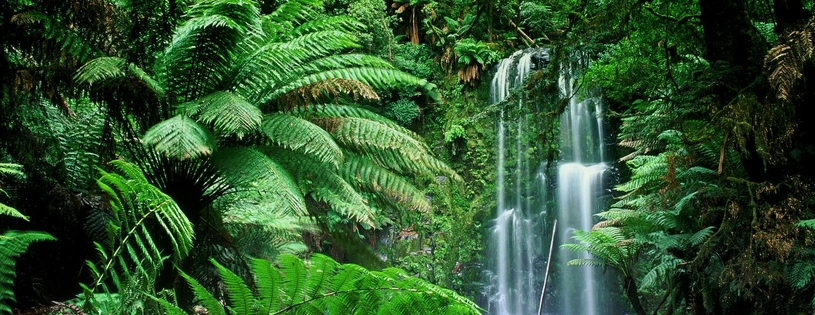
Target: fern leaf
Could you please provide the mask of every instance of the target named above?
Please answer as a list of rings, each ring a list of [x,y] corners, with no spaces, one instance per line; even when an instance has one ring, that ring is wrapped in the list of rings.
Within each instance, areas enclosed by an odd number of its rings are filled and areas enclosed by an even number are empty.
[[[228,315],[222,304],[204,287],[197,281],[193,278],[186,274],[180,271],[180,274],[187,282],[195,294],[196,298],[200,304],[207,309],[208,314],[217,315]]]
[[[196,117],[203,123],[212,125],[216,133],[223,135],[235,134],[240,139],[245,135],[255,131],[259,128],[263,115],[261,110],[241,97],[229,92],[217,91],[191,102],[186,103],[181,106],[185,115],[192,117]]]
[[[201,156],[208,155],[216,148],[217,144],[215,138],[206,127],[195,121],[182,115],[179,115],[159,123],[149,129],[146,133],[143,138],[144,143],[152,147],[157,151],[169,157],[179,159],[196,158]]]
[[[335,171],[323,164],[304,156],[288,150],[271,150],[270,155],[295,173],[298,181],[303,190],[308,192],[316,199],[327,203],[337,212],[358,222],[373,226],[374,213],[364,198]]]
[[[388,199],[399,203],[408,209],[422,211],[428,211],[431,207],[424,194],[413,185],[403,178],[374,163],[369,159],[354,155],[349,154],[346,161],[341,167],[341,173],[345,180],[365,189],[378,194]]]
[[[330,134],[318,126],[304,119],[286,114],[280,113],[267,115],[263,121],[262,130],[273,142],[283,147],[302,153],[319,161],[325,163],[338,167],[340,163],[344,160],[343,153]]]
[[[229,294],[230,304],[233,311],[238,314],[250,314],[254,312],[255,308],[254,309],[255,302],[252,292],[239,276],[234,273],[220,264],[214,259],[210,259],[210,261],[217,269],[224,283]]]
[[[81,84],[93,84],[99,81],[105,81],[114,78],[122,77],[126,75],[126,71],[127,62],[124,58],[116,57],[100,57],[89,61],[78,69],[74,77],[75,81]]]
[[[250,188],[270,196],[278,196],[284,201],[282,205],[297,215],[303,216],[308,214],[305,205],[305,200],[302,193],[289,172],[277,162],[257,150],[246,148],[231,148],[217,151],[213,158],[213,162],[232,185],[246,189]]]
[[[16,260],[21,254],[25,252],[30,244],[34,242],[55,240],[55,238],[46,233],[29,231],[25,232],[13,231],[8,231],[0,236],[0,314],[10,314],[12,310],[9,306],[8,301],[15,302],[13,287],[13,282],[16,274],[15,270]]]

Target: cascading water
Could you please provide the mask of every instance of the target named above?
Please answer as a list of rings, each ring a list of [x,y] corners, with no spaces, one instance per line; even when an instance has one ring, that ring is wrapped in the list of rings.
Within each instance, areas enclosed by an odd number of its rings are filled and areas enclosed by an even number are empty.
[[[574,82],[570,68],[561,69],[559,81],[561,93],[570,100],[566,111],[561,119],[562,159],[558,168],[558,182],[557,186],[559,230],[555,240],[558,245],[572,242],[571,237],[575,229],[590,231],[595,221],[593,215],[599,211],[603,194],[603,176],[607,169],[604,159],[602,139],[603,135],[603,124],[601,114],[602,106],[598,98],[586,97],[581,102],[573,89]],[[609,310],[600,307],[600,300],[607,300],[607,294],[601,295],[605,290],[598,290],[598,285],[601,281],[598,268],[588,266],[559,268],[558,283],[552,284],[559,288],[558,314],[583,314],[587,315],[604,314]],[[557,262],[560,266],[564,266],[570,260],[578,258],[591,258],[588,253],[576,253],[560,249]]]
[[[532,110],[536,107],[520,102],[502,106],[496,128],[498,140],[497,165],[497,214],[491,231],[489,245],[489,284],[486,291],[488,303],[485,307],[490,314],[505,315],[528,315],[537,314],[548,246],[551,229],[547,222],[548,181],[543,163],[534,160],[528,145],[535,144],[535,135],[530,134]],[[562,158],[558,167],[556,186],[557,205],[555,211],[558,224],[553,265],[549,274],[557,281],[549,283],[545,311],[549,314],[574,315],[592,315],[609,313],[598,304],[608,300],[608,294],[601,296],[598,292],[600,271],[590,267],[566,267],[566,261],[577,258],[590,258],[585,254],[574,253],[559,249],[559,245],[569,242],[574,229],[590,230],[603,193],[603,176],[607,168],[603,161],[601,105],[597,98],[586,97],[580,102],[574,92],[570,69],[561,70],[559,85],[561,96],[569,99],[568,109],[561,118]],[[548,61],[548,49],[518,51],[499,63],[490,88],[490,102],[494,104],[506,100],[512,90],[520,85],[531,71]],[[535,165],[536,172],[530,172]]]

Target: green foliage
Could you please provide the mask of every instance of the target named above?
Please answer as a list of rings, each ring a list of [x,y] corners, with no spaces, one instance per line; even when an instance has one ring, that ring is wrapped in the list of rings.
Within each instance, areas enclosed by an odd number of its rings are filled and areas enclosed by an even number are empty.
[[[101,265],[87,261],[94,280],[91,286],[82,285],[85,296],[85,308],[96,309],[102,304],[96,298],[96,292],[101,291],[106,297],[116,292],[108,288],[106,281],[112,281],[121,301],[114,305],[115,313],[123,314],[136,309],[143,309],[139,295],[145,292],[153,292],[154,281],[168,256],[158,244],[160,239],[170,243],[171,251],[169,257],[175,263],[186,257],[192,247],[193,237],[193,226],[172,198],[153,186],[136,166],[120,160],[111,161],[116,173],[101,172],[102,176],[98,181],[99,188],[106,193],[110,199],[110,213],[91,223],[107,231],[107,238],[96,244]]]
[[[415,102],[409,99],[402,98],[395,102],[387,104],[384,114],[387,117],[404,126],[409,126],[419,115],[420,109]]]
[[[47,233],[31,231],[7,231],[0,236],[0,314],[11,314],[12,310],[9,303],[15,301],[15,297],[13,289],[16,274],[15,267],[17,258],[26,251],[29,245],[34,242],[53,240],[56,239]],[[21,165],[9,163],[0,163],[0,175],[9,175],[22,176],[23,174]],[[29,219],[13,207],[0,203],[0,214],[27,220]],[[0,193],[6,194],[1,188]]]
[[[15,301],[13,288],[14,280],[16,274],[15,270],[16,260],[21,254],[25,252],[31,243],[42,241],[54,240],[56,239],[47,233],[28,231],[7,231],[0,236],[0,314],[11,314],[12,310],[9,303]]]
[[[370,271],[353,264],[340,264],[326,256],[315,254],[307,262],[290,255],[281,255],[276,265],[261,259],[253,259],[252,268],[255,282],[254,289],[233,272],[212,260],[220,275],[228,293],[228,303],[226,307],[194,279],[186,274],[181,273],[195,293],[200,305],[206,308],[210,314],[235,314],[282,314],[292,312],[299,314],[383,314],[388,313],[411,314],[481,314],[477,305],[453,292],[407,275],[399,269],[389,268],[382,271]],[[157,299],[169,314],[186,314],[183,310],[166,300]]]

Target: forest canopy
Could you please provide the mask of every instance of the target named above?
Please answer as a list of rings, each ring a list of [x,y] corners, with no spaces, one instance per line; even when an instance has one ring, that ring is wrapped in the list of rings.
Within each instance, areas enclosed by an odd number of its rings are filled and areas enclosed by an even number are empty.
[[[60,1],[10,0],[1,7],[0,146],[0,313],[45,314],[52,312],[92,313],[187,314],[201,311],[226,314],[432,312],[477,314],[482,311],[473,301],[483,300],[486,234],[495,209],[495,113],[503,104],[488,104],[489,82],[499,61],[518,50],[544,47],[552,51],[550,64],[531,75],[514,97],[539,104],[533,117],[555,127],[566,103],[556,91],[558,67],[583,58],[591,61],[577,72],[577,86],[602,90],[615,178],[612,200],[598,213],[593,230],[576,232],[572,249],[592,253],[592,261],[574,262],[614,269],[621,300],[636,314],[807,313],[815,306],[815,243],[815,170],[806,162],[815,157],[815,140],[805,107],[815,101],[812,84],[815,31],[812,0],[598,0],[478,0],[92,0]],[[559,134],[552,127],[531,131],[529,156],[554,163],[559,159]]]

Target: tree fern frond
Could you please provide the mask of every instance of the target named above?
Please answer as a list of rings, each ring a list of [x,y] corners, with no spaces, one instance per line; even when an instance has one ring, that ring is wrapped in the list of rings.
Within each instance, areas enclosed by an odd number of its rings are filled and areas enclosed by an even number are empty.
[[[227,268],[217,263],[216,259],[210,259],[210,261],[217,269],[224,283],[229,296],[231,310],[236,313],[241,314],[250,314],[255,311],[255,302],[252,292],[240,277]]]
[[[301,87],[278,97],[278,102],[282,104],[287,110],[297,106],[309,105],[327,98],[335,98],[340,96],[349,95],[356,101],[361,98],[371,100],[380,100],[379,95],[370,87],[361,82],[347,79],[329,79]]]
[[[309,119],[327,130],[340,144],[369,157],[381,165],[392,169],[400,173],[410,173],[431,176],[440,173],[451,176],[456,180],[460,180],[459,176],[445,164],[434,157],[425,150],[426,146],[421,142],[385,124],[375,120],[352,117],[338,117],[335,118]]]
[[[337,117],[352,117],[372,120],[385,125],[401,133],[408,135],[414,139],[419,143],[422,144],[425,151],[430,151],[429,147],[423,142],[422,137],[418,134],[381,115],[369,111],[360,107],[344,105],[331,105],[324,104],[320,105],[310,105],[291,109],[290,113],[306,119],[326,118]]]
[[[257,150],[246,148],[230,148],[217,151],[213,156],[213,162],[232,185],[246,189],[252,189],[268,196],[276,196],[282,199],[282,205],[296,215],[303,216],[308,214],[303,195],[291,174],[277,162]]]
[[[691,246],[697,246],[699,245],[714,233],[715,227],[713,226],[708,226],[694,233],[688,238],[688,242],[689,242]]]
[[[239,138],[240,138],[259,129],[263,114],[261,110],[241,97],[230,92],[220,91],[216,91],[201,98],[181,105],[183,113],[191,117],[195,116],[203,123],[212,125],[216,133],[223,135],[235,134]]]
[[[227,315],[227,313],[223,306],[206,288],[193,278],[186,274],[182,272],[180,272],[181,277],[185,279],[195,294],[197,300],[200,304],[206,308],[208,314],[217,315]]]
[[[667,282],[672,275],[682,271],[676,268],[679,264],[685,261],[672,256],[664,255],[661,262],[655,266],[643,277],[640,285],[640,289],[645,290],[655,288],[658,284]]]
[[[581,258],[579,259],[573,259],[567,262],[567,266],[583,266],[598,267],[602,267],[606,265],[604,261],[593,259],[587,259]]]
[[[90,60],[78,69],[74,77],[75,81],[81,84],[92,84],[99,81],[104,81],[113,78],[122,77],[126,75],[126,71],[127,62],[124,58],[116,57],[101,57]]]
[[[107,291],[104,283],[107,278],[111,278],[120,290],[124,289],[122,280],[127,279],[129,284],[140,283],[145,286],[138,290],[144,290],[148,288],[162,266],[165,258],[161,250],[153,240],[154,236],[146,225],[154,224],[165,233],[163,238],[170,241],[173,261],[178,261],[186,256],[192,246],[193,234],[192,224],[178,206],[171,198],[149,183],[141,171],[131,164],[121,161],[111,161],[117,172],[113,173],[102,172],[102,176],[98,181],[99,188],[110,196],[111,214],[108,224],[108,239],[106,246],[96,245],[102,261],[102,268],[97,268],[92,262],[87,263],[94,272],[94,284],[86,293],[86,298],[90,299],[92,294],[100,288]]]
[[[803,76],[804,70],[804,66],[812,59],[815,48],[814,36],[815,30],[815,18],[811,18],[808,22],[799,29],[793,30],[779,37],[776,45],[768,51],[764,61],[764,69],[769,73],[768,78],[770,84],[776,92],[776,98],[784,102],[788,99],[794,87]]]
[[[13,286],[14,279],[16,275],[15,267],[17,258],[26,251],[29,245],[34,242],[54,240],[56,239],[47,233],[28,231],[24,232],[16,231],[8,231],[0,236],[0,314],[11,314],[11,309],[8,302],[15,302]]]
[[[322,2],[318,0],[295,0],[293,1],[288,1],[279,6],[275,11],[270,14],[263,17],[263,27],[264,33],[276,36],[288,33],[293,25],[299,25],[307,21],[314,20],[319,14],[319,10],[322,9]]]
[[[347,159],[342,165],[340,169],[342,175],[346,180],[377,194],[401,204],[408,209],[422,211],[428,211],[431,207],[424,194],[413,185],[403,178],[374,163],[369,159],[354,155],[346,155]]]
[[[271,150],[270,154],[275,160],[279,161],[295,173],[300,186],[317,200],[327,203],[337,212],[356,221],[370,226],[374,226],[373,220],[374,216],[373,210],[367,205],[367,201],[347,182],[337,174],[336,170],[329,168],[324,164],[297,153],[286,150]]]
[[[348,79],[362,82],[376,89],[384,89],[399,86],[413,86],[423,88],[427,87],[428,82],[424,79],[420,79],[395,69],[386,69],[371,67],[353,67],[351,68],[333,69],[306,75],[291,82],[281,87],[276,88],[272,90],[262,92],[262,96],[258,101],[259,104],[264,104],[280,96],[298,88],[328,79]]]
[[[301,36],[313,32],[332,30],[350,33],[357,33],[361,31],[365,28],[365,25],[355,19],[348,16],[328,16],[320,18],[308,20],[298,26],[289,32],[289,36]]]
[[[143,140],[145,144],[152,147],[157,151],[169,157],[179,159],[196,158],[201,156],[208,155],[216,148],[217,144],[215,138],[206,127],[188,117],[179,115],[161,122],[150,128],[144,135]]]
[[[343,153],[330,134],[318,126],[304,119],[283,113],[269,114],[263,119],[262,130],[269,138],[274,143],[285,148],[302,153],[319,161],[334,166],[336,169],[344,159]]]
[[[230,304],[237,303],[256,306],[261,314],[373,314],[426,314],[449,313],[456,310],[460,314],[475,315],[480,313],[480,308],[474,303],[449,290],[441,288],[417,278],[407,276],[404,271],[389,269],[379,272],[371,272],[359,266],[350,264],[340,265],[327,256],[316,254],[311,257],[311,262],[305,262],[292,255],[282,255],[275,267],[268,261],[253,259],[252,268],[258,287],[257,296],[249,296],[247,290],[235,297],[230,297]],[[196,293],[203,306],[215,310],[215,314],[223,314],[223,307],[207,292],[192,278],[183,274]],[[232,305],[232,315],[245,315],[256,314],[256,310]],[[238,277],[232,277],[227,285],[244,287]],[[229,271],[213,261],[222,276],[231,277]]]

